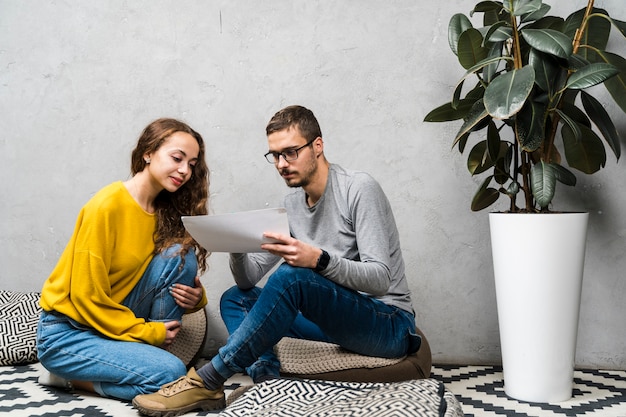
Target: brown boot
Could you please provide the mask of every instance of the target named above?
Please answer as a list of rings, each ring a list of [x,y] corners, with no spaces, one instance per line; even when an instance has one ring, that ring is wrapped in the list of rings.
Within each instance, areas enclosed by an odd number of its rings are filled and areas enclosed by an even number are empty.
[[[225,408],[225,399],[223,388],[212,390],[206,389],[202,380],[192,367],[186,375],[171,383],[163,385],[158,392],[151,394],[138,395],[132,400],[133,405],[142,414],[154,417],[172,417],[180,415],[196,409],[209,410],[219,410]]]

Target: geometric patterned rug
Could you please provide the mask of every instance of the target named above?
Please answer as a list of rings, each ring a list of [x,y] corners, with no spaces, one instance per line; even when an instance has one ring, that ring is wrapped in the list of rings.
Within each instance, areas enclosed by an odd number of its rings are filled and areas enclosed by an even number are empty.
[[[626,417],[626,371],[577,370],[574,372],[575,384],[572,398],[564,402],[549,404],[529,403],[508,398],[504,393],[501,368],[492,366],[451,366],[435,365],[432,370],[432,377],[444,383],[447,390],[453,393],[461,404],[466,417],[562,417],[567,416],[604,417]],[[18,417],[22,416],[57,417],[123,417],[127,416],[138,417],[137,411],[129,403],[101,398],[95,395],[79,392],[71,392],[39,385],[37,380],[41,367],[39,363],[29,365],[13,366],[0,366],[0,416],[7,415]],[[246,376],[238,374],[226,382],[225,389],[227,395],[239,386],[251,384],[250,379]],[[196,412],[185,416],[215,416],[219,412]]]
[[[447,389],[453,393],[462,405],[465,416],[482,417],[496,416],[519,417],[558,417],[569,416],[626,417],[626,371],[575,370],[574,375],[574,386],[572,399],[562,402],[549,404],[545,403],[533,403],[515,400],[507,397],[505,393],[501,367],[487,366],[440,366],[433,367],[433,377],[443,382]]]

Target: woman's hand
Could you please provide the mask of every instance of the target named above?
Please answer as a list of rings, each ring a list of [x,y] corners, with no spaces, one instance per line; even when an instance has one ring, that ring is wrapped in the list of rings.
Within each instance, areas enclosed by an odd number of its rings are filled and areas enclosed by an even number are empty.
[[[191,287],[180,283],[175,284],[170,288],[170,292],[174,298],[177,304],[187,310],[191,309],[196,307],[201,300],[203,293],[203,289],[201,281],[199,276],[196,276],[195,281],[195,287]]]
[[[169,348],[169,347],[173,342],[175,338],[181,327],[181,323],[175,320],[175,321],[164,322],[166,329],[166,336],[164,342],[161,347],[165,349]]]

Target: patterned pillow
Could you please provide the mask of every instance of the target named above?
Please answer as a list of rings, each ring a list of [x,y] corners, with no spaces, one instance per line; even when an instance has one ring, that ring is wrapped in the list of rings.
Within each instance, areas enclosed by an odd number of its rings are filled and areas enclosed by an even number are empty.
[[[219,417],[262,417],[287,416],[318,417],[333,416],[337,417],[366,416],[456,417],[463,417],[461,405],[453,394],[444,388],[443,383],[433,379],[427,379],[390,383],[363,383],[307,380],[275,379],[254,385],[238,398],[221,413]]]
[[[0,291],[0,365],[13,365],[31,363],[37,361],[36,341],[36,331],[41,309],[39,305],[40,294],[35,292],[25,293],[6,291]]]

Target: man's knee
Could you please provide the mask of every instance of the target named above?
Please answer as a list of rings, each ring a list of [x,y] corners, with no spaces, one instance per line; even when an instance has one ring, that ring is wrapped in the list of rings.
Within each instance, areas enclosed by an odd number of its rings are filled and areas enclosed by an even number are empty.
[[[269,278],[266,287],[269,285],[279,288],[287,289],[289,287],[298,287],[303,284],[308,284],[325,278],[308,268],[296,267],[286,264],[282,264]]]
[[[220,308],[222,309],[225,307],[234,305],[238,306],[242,306],[250,303],[250,300],[256,300],[261,290],[259,287],[255,287],[248,289],[242,289],[236,286],[233,286],[222,293],[220,300]]]

